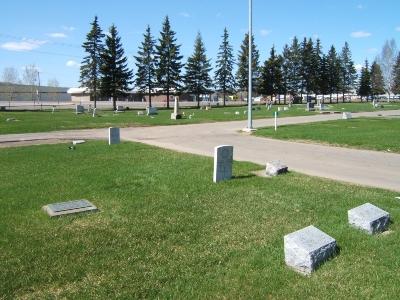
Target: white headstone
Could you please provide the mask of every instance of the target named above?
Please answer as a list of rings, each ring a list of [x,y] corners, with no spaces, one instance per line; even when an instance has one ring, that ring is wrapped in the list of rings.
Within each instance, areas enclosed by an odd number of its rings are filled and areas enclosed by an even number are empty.
[[[349,112],[344,112],[342,118],[343,120],[347,120],[352,119],[352,114]]]
[[[92,117],[96,117],[97,108],[94,108],[93,110]]]
[[[174,111],[171,115],[171,119],[173,120],[177,120],[182,118],[182,116],[180,112],[179,105],[178,97],[175,97],[174,107]]]
[[[277,176],[288,172],[288,168],[285,164],[284,166],[280,161],[271,161],[273,162],[268,162],[266,165],[266,175],[271,176]]]
[[[77,145],[86,143],[86,141],[84,140],[75,140],[71,143],[74,145]]]
[[[110,127],[109,130],[109,145],[118,144],[120,143],[120,128],[114,128]]]
[[[214,170],[213,179],[214,183],[217,183],[221,181],[228,180],[232,178],[233,151],[233,146],[222,145],[222,146],[215,147],[214,152]]]
[[[348,219],[350,224],[355,227],[365,231],[370,234],[374,234],[382,232],[387,230],[389,224],[390,218],[389,213],[369,203],[360,206],[355,208],[348,211]]]
[[[287,265],[296,271],[306,275],[310,274],[326,261],[334,256],[337,251],[337,247],[336,240],[314,226],[310,226],[303,229],[287,235],[284,238],[284,245],[285,261]]]

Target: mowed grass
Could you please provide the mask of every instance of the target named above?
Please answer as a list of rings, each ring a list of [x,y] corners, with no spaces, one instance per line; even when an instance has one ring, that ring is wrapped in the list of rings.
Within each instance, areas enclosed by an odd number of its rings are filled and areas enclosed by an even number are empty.
[[[328,99],[325,99],[325,102],[328,107],[328,110],[336,111],[359,112],[368,112],[390,110],[399,110],[400,108],[400,102],[391,102],[389,103],[380,101],[381,106],[377,108],[373,107],[372,102],[365,103],[367,102],[357,103],[348,103],[328,104]]]
[[[400,153],[400,141],[399,137],[400,131],[400,118],[360,118],[348,120],[341,120],[295,125],[280,126],[276,133],[273,128],[265,128],[254,133],[258,136],[268,137],[285,140],[292,140],[313,142],[353,148],[374,150]]]
[[[88,113],[80,115],[76,115],[72,110],[63,110],[55,112],[54,114],[50,111],[40,111],[30,112],[26,111],[16,112],[0,112],[0,134],[43,132],[72,129],[103,128],[112,126],[125,127],[167,125],[178,125],[227,121],[237,121],[247,119],[247,107],[228,107],[224,108],[214,108],[209,111],[197,109],[182,109],[185,114],[184,118],[180,120],[171,120],[171,110],[159,110],[159,115],[153,116],[139,116],[136,111],[128,111],[117,114],[111,111],[99,111],[98,116],[94,118]],[[269,112],[264,105],[255,105],[255,109],[252,116],[256,119],[267,118],[273,118],[273,112],[277,110],[277,106]],[[298,105],[293,107],[290,111],[282,112],[281,116],[293,116],[312,115],[315,113],[306,112],[303,105]],[[15,119],[10,121],[6,119]],[[188,117],[192,115],[191,119]]]
[[[212,184],[213,159],[168,151],[139,144],[125,143],[111,148],[103,142],[93,142],[78,146],[76,151],[67,150],[67,144],[1,149],[0,213],[0,299],[44,299],[58,298],[77,299],[146,298],[212,299],[216,298],[335,299],[397,298],[400,291],[400,247],[400,205],[395,193],[383,190],[364,188],[292,173],[273,179],[254,177],[250,172],[261,167],[247,163],[234,163],[234,179],[220,184]],[[340,255],[324,265],[310,277],[303,277],[284,265],[283,235],[312,224],[335,237],[340,247]],[[370,236],[347,225],[347,210],[368,201],[390,212],[392,221],[389,234]],[[99,213],[51,219],[40,209],[45,204],[74,199],[89,199],[101,209]]]

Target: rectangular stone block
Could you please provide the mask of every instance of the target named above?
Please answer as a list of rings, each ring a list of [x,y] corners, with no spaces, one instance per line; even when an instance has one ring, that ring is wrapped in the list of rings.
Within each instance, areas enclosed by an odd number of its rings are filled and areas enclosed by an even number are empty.
[[[287,235],[284,238],[284,245],[285,261],[288,266],[300,273],[305,275],[309,275],[314,271],[322,264],[326,261],[335,256],[337,252],[337,244],[335,239],[313,226],[310,226],[303,229]]]
[[[217,183],[221,181],[228,180],[232,178],[233,153],[233,146],[221,145],[223,146],[219,146],[214,149],[214,170],[213,179],[214,183]]]
[[[343,121],[344,120],[347,120],[352,119],[352,114],[349,112],[344,112],[342,116]]]
[[[83,114],[84,112],[84,106],[80,105],[76,105],[76,114]]]
[[[379,233],[387,230],[390,221],[390,217],[389,213],[369,203],[365,204],[355,208],[348,211],[348,216],[349,224],[366,232],[372,235],[373,234]]]
[[[120,143],[120,128],[114,128],[110,127],[109,130],[109,145],[118,144]]]
[[[146,109],[146,113],[148,116],[157,115],[158,115],[158,111],[157,108],[153,107],[147,107]]]
[[[124,106],[117,106],[116,112],[119,113],[126,111],[125,110]]]
[[[72,201],[52,204],[47,205],[42,208],[50,217],[54,217],[72,214],[74,214],[86,212],[93,212],[98,210],[97,207],[87,200],[74,200],[76,201]]]
[[[280,161],[271,161],[273,162],[268,162],[266,166],[266,175],[269,176],[277,176],[288,172],[288,168],[285,164],[284,166]]]

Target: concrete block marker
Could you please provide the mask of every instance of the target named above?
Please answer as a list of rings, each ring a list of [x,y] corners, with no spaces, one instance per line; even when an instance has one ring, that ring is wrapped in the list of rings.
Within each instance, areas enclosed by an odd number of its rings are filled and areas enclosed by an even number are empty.
[[[365,204],[355,208],[348,211],[348,218],[349,224],[370,234],[375,234],[380,233],[387,230],[390,221],[390,217],[389,213],[369,203]]]
[[[151,116],[158,115],[158,109],[155,107],[148,107],[147,106],[146,111],[147,116]]]
[[[287,265],[296,271],[304,275],[309,275],[325,262],[336,255],[337,251],[337,244],[335,239],[313,226],[310,226],[287,235],[284,238],[284,245],[285,261]]]
[[[71,143],[74,145],[77,145],[86,143],[86,141],[84,140],[75,140]]]
[[[213,179],[214,183],[217,183],[221,181],[228,180],[232,178],[233,151],[233,146],[222,145],[214,148],[214,170]]]
[[[268,162],[266,165],[266,175],[269,176],[277,176],[288,172],[288,168],[285,164],[284,166],[280,161],[271,161],[273,162]]]
[[[344,120],[348,120],[352,119],[352,114],[349,112],[344,112],[342,116],[343,121]]]
[[[109,130],[109,145],[118,144],[120,143],[120,128],[116,128],[110,127]]]
[[[76,114],[83,114],[84,112],[84,106],[80,105],[76,105]]]
[[[93,212],[98,211],[97,207],[87,200],[75,200],[73,201],[66,202],[51,204],[47,205],[42,208],[50,217],[55,217],[73,214],[88,212]]]

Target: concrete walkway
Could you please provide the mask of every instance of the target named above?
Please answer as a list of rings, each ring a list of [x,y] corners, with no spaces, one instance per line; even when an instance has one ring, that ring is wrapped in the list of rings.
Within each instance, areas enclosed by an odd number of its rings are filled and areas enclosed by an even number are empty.
[[[238,132],[247,125],[245,121],[236,122],[229,122],[174,126],[125,128],[121,130],[121,135],[124,140],[144,143],[178,151],[210,156],[213,156],[213,148],[218,145],[226,144],[235,146],[234,160],[255,162],[262,165],[271,160],[280,160],[288,165],[290,169],[302,173],[346,182],[392,190],[400,192],[400,155],[373,151],[358,150],[326,146],[322,145],[291,142],[256,137]],[[71,139],[107,139],[107,130],[103,129],[69,131],[0,136],[0,144],[22,140]],[[340,119],[342,115],[317,115],[313,116],[284,118],[279,120],[279,125],[296,124]],[[377,112],[352,114],[356,117],[399,116],[400,111]],[[273,120],[268,119],[254,121],[255,127],[273,126]]]

